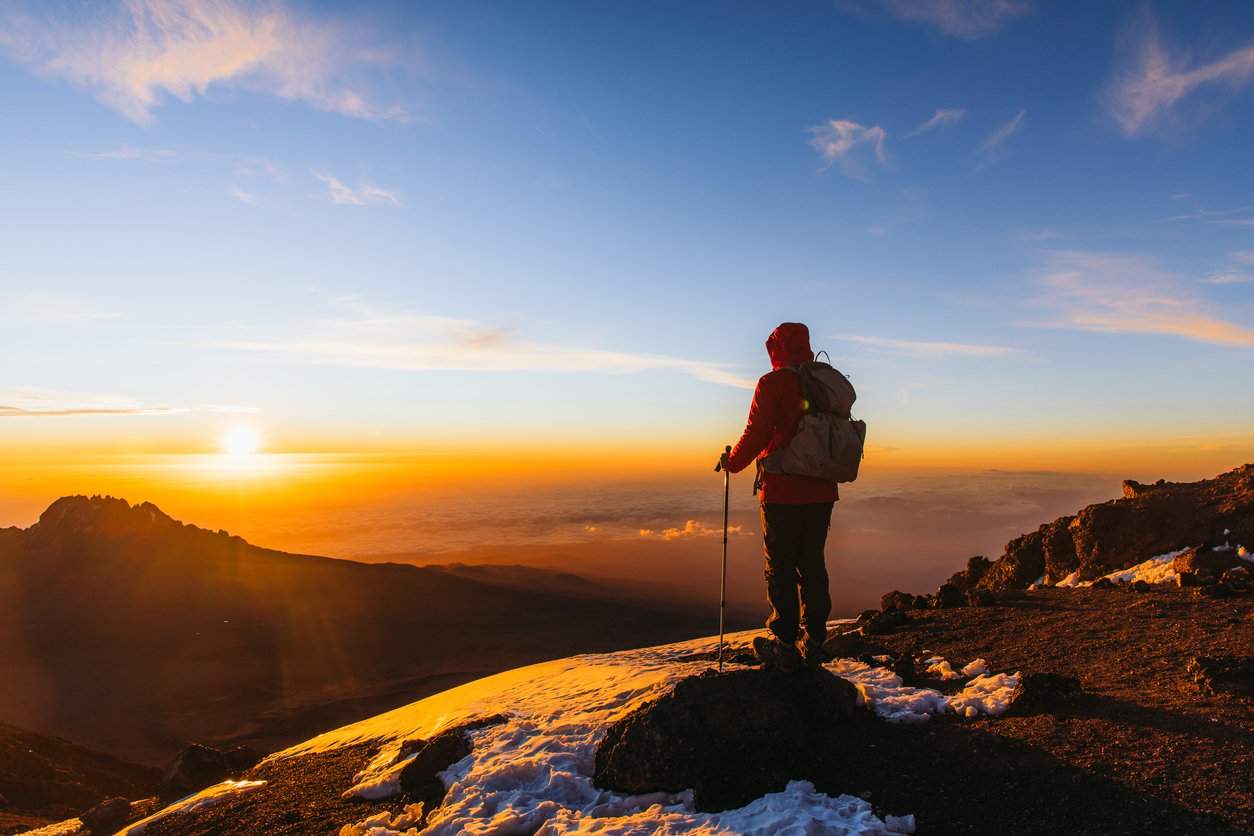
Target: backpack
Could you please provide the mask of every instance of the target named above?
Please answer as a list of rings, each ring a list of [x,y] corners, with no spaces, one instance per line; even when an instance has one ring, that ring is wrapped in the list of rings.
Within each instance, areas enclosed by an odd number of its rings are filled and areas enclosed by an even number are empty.
[[[852,419],[850,410],[856,398],[855,390],[846,376],[826,362],[810,361],[786,368],[799,375],[805,410],[794,436],[784,448],[773,452],[762,459],[763,470],[819,478],[838,483],[855,481],[863,454],[866,429],[865,421]]]

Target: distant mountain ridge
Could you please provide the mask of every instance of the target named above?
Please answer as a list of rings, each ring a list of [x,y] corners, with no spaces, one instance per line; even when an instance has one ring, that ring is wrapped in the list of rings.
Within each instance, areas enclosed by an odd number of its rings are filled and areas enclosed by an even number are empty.
[[[370,564],[262,549],[224,531],[215,532],[172,519],[156,506],[105,496],[67,496],[54,501],[32,527],[0,529],[0,665],[6,681],[0,692],[0,720],[153,765],[162,764],[190,741],[222,745],[249,742],[265,752],[313,733],[497,670],[575,653],[616,649],[690,637],[708,630],[710,618],[570,594],[568,578],[548,591],[516,588],[435,569],[396,564]]]

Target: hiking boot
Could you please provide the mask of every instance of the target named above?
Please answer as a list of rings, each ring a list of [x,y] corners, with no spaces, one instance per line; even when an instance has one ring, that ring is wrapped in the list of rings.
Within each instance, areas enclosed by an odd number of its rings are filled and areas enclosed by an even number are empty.
[[[802,661],[800,654],[795,646],[785,643],[774,637],[759,636],[753,639],[753,650],[758,659],[766,665],[773,666],[786,673],[790,673],[797,670]]]
[[[810,669],[817,669],[824,663],[823,641],[804,633],[798,640],[797,645],[802,665]]]

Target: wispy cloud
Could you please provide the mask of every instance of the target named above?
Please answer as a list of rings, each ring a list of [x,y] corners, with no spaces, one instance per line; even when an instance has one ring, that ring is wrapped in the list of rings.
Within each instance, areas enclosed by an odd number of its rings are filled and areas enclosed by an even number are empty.
[[[1226,210],[1207,210],[1199,206],[1191,213],[1174,216],[1171,220],[1194,220],[1209,224],[1237,226],[1254,226],[1254,206],[1244,206]]]
[[[1238,251],[1230,254],[1227,262],[1218,270],[1202,279],[1204,283],[1221,285],[1230,284],[1240,284],[1254,282],[1254,251]]]
[[[118,148],[102,151],[62,151],[62,156],[79,159],[114,160],[134,160],[158,163],[175,163],[184,162],[199,155],[194,155],[183,149],[162,148],[154,149],[146,149],[125,145]]]
[[[334,203],[352,205],[365,205],[374,203],[387,204],[397,207],[401,205],[399,197],[395,192],[384,189],[372,183],[361,183],[354,189],[346,185],[334,176],[323,172],[313,171],[315,177],[327,184],[330,197]]]
[[[40,391],[0,392],[0,417],[22,417],[31,418],[77,416],[170,415],[188,411],[182,408],[137,404],[124,398],[107,396]]]
[[[1147,6],[1122,35],[1120,43],[1121,63],[1108,87],[1107,98],[1111,113],[1126,136],[1133,137],[1147,132],[1169,120],[1174,109],[1186,98],[1205,88],[1220,86],[1239,88],[1254,82],[1254,42],[1204,63],[1195,62],[1187,50],[1174,53],[1163,43],[1156,17]]]
[[[377,312],[358,308],[352,315],[291,325],[286,335],[274,326],[249,330],[214,342],[216,347],[268,355],[287,362],[333,366],[410,370],[543,371],[624,374],[653,370],[670,370],[709,382],[752,389],[756,382],[723,364],[644,353],[621,352],[533,342],[522,338],[512,329],[472,320],[414,314]]]
[[[183,411],[176,409],[154,408],[118,408],[114,409],[89,407],[41,410],[34,410],[0,404],[0,417],[32,417],[106,415],[139,415],[172,414]]]
[[[299,19],[279,2],[247,2],[243,0],[127,0],[106,10],[93,4],[74,20],[56,18],[53,4],[35,5],[35,12],[21,13],[13,6],[0,13],[0,49],[44,75],[82,87],[132,121],[147,125],[168,94],[190,103],[213,86],[241,89],[304,103],[321,110],[367,119],[407,119],[404,109],[374,106],[362,89],[346,79],[365,68],[388,60],[384,52],[355,45],[331,24]]]
[[[977,156],[981,159],[976,170],[982,170],[1006,158],[1010,154],[1005,145],[1008,139],[1021,129],[1026,112],[1022,107],[1013,118],[996,129],[977,150]]]
[[[175,415],[201,411],[217,413],[257,413],[262,411],[256,407],[236,405],[169,406],[140,403],[124,396],[32,389],[17,391],[0,392],[0,417],[41,418],[75,416],[112,416]]]
[[[867,168],[855,158],[855,153],[863,146],[869,149],[880,165],[887,166],[888,160],[884,145],[887,134],[881,127],[875,126],[868,128],[851,121],[841,120],[830,120],[826,123],[808,128],[812,136],[810,143],[820,154],[828,165],[836,164],[845,176],[864,181],[869,179]]]
[[[52,293],[28,293],[7,301],[0,309],[0,321],[15,323],[82,325],[118,319],[121,315],[115,312],[104,310],[89,300]]]
[[[261,198],[251,193],[245,191],[235,186],[229,186],[228,193],[234,198],[244,203],[255,206],[261,206],[262,202]]]
[[[912,137],[940,128],[947,127],[961,120],[967,113],[966,109],[954,108],[948,109],[938,109],[933,116],[905,136]]]
[[[942,342],[917,341],[869,336],[847,335],[836,335],[836,339],[855,342],[891,353],[927,358],[954,357],[981,358],[1002,357],[1022,353],[1021,349],[1012,347]]]
[[[1046,293],[1037,303],[1057,311],[1055,317],[1037,325],[1099,332],[1171,335],[1207,343],[1254,347],[1254,330],[1221,317],[1212,305],[1189,294],[1180,279],[1159,269],[1153,260],[1143,256],[1075,251],[1051,253],[1040,281]]]
[[[1029,12],[1031,8],[1030,4],[1021,0],[882,0],[883,4],[900,19],[932,25],[945,34],[968,40],[975,40],[993,35],[1001,31],[1010,21]]]

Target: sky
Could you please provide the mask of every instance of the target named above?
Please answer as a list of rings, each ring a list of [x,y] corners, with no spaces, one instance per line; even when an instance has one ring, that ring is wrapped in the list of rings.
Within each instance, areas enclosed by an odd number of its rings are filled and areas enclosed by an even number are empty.
[[[774,4],[739,2],[278,2],[129,0],[118,3],[0,1],[0,462],[0,525],[27,525],[59,494],[113,492],[211,527],[272,507],[292,528],[304,515],[421,495],[434,504],[485,490],[545,497],[555,485],[693,483],[719,498],[714,458],[742,429],[755,379],[769,369],[763,341],[780,321],[800,321],[859,391],[855,414],[868,422],[867,473],[1002,471],[1097,475],[1115,492],[1120,478],[1202,478],[1254,460],[1249,364],[1254,354],[1254,194],[1249,137],[1254,134],[1254,7],[1247,2],[1047,3],[1028,0],[836,0]]]

